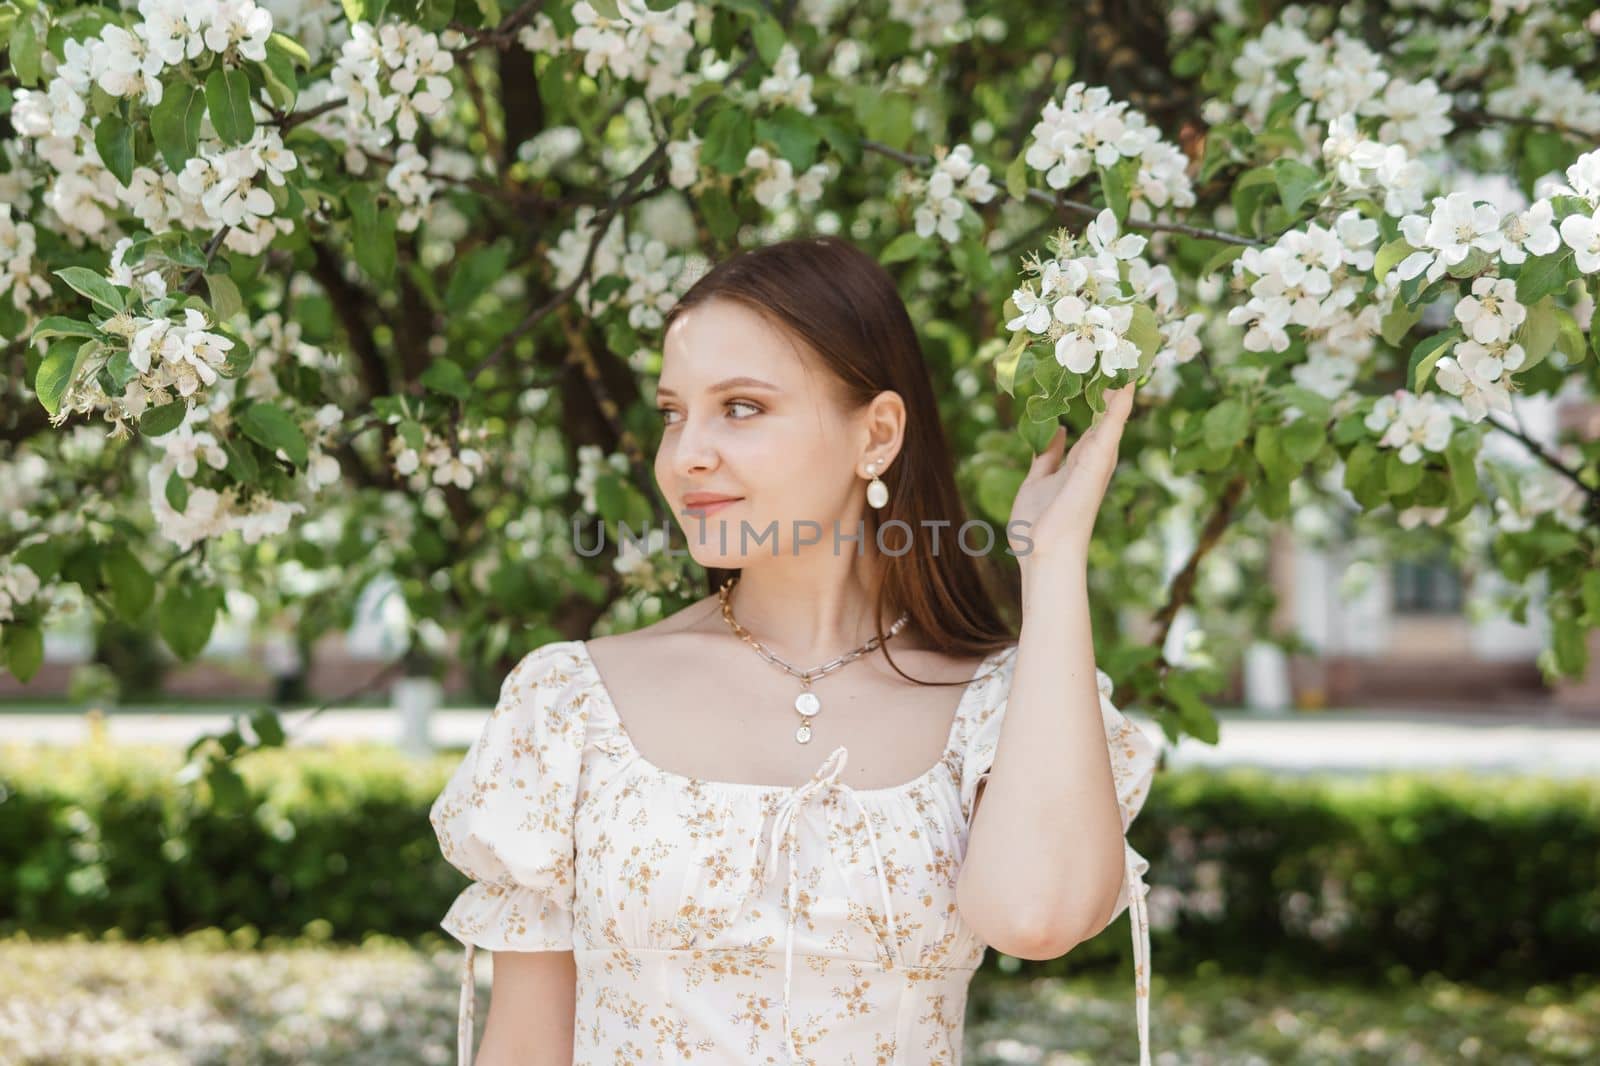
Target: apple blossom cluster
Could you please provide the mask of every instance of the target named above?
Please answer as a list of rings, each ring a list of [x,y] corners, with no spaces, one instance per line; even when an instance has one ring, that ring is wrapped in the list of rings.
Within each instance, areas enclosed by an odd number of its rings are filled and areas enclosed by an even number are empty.
[[[811,96],[813,77],[801,70],[798,48],[791,43],[785,43],[781,48],[772,70],[758,85],[757,94],[762,101],[773,107],[787,105],[804,114],[815,114],[816,108]]]
[[[1414,464],[1424,459],[1424,451],[1443,452],[1448,446],[1452,435],[1454,422],[1450,413],[1433,394],[1418,395],[1402,388],[1377,398],[1364,420],[1365,427],[1379,435],[1377,442],[1379,447],[1398,449],[1399,459],[1408,464]]]
[[[1043,261],[1034,256],[1023,268],[1038,277],[1014,290],[1011,299],[1019,313],[1005,323],[1009,331],[1023,331],[1052,344],[1055,361],[1073,373],[1088,374],[1098,367],[1103,376],[1138,368],[1142,351],[1132,336],[1137,308],[1150,307],[1168,320],[1169,326],[1161,330],[1162,348],[1157,354],[1176,361],[1189,361],[1198,351],[1198,329],[1202,317],[1177,315],[1176,283],[1165,265],[1152,266],[1141,257],[1148,239],[1134,234],[1121,235],[1114,212],[1105,208],[1086,228],[1081,238],[1060,230],[1050,241],[1054,257]]]
[[[1377,342],[1386,308],[1392,306],[1395,291],[1393,287],[1379,284],[1369,296],[1369,301],[1335,329],[1306,337],[1306,359],[1290,367],[1290,375],[1295,384],[1333,401],[1335,414],[1357,396],[1351,390],[1363,367],[1377,351]]]
[[[951,44],[955,33],[967,17],[965,6],[960,0],[890,0],[888,14],[891,19],[908,25],[912,31],[908,46],[914,49]]]
[[[1109,169],[1125,159],[1137,160],[1137,173],[1129,188],[1129,217],[1142,220],[1152,219],[1154,211],[1168,206],[1191,207],[1197,202],[1187,171],[1187,159],[1177,147],[1162,139],[1159,129],[1150,125],[1142,113],[1130,109],[1127,103],[1113,100],[1108,88],[1077,82],[1068,87],[1061,102],[1048,101],[1030,136],[1034,139],[1024,155],[1028,167],[1043,173],[1050,189],[1067,189],[1098,167]]]
[[[615,310],[625,311],[628,323],[637,330],[658,329],[666,311],[681,297],[693,280],[682,254],[675,254],[663,240],[637,230],[629,232],[624,240],[621,215],[614,217],[594,253],[590,271],[575,292],[577,304],[593,317]],[[546,255],[554,270],[554,282],[559,288],[571,284],[578,276],[592,240],[596,209],[586,204],[575,211],[573,227],[562,232]],[[623,277],[627,284],[599,301],[592,298],[591,282],[612,275]]]
[[[674,576],[669,567],[657,567],[658,559],[667,548],[669,537],[668,529],[664,525],[648,527],[641,536],[626,536],[619,539],[613,569],[628,579],[626,585],[630,588],[642,591],[663,591],[663,570],[668,578]]]
[[[376,27],[368,22],[355,22],[330,75],[330,83],[348,101],[341,113],[361,138],[360,145],[381,148],[391,142],[390,126],[403,141],[414,141],[420,120],[440,114],[453,89],[447,75],[454,67],[454,54],[441,47],[438,36],[404,21],[391,19]]]
[[[47,299],[52,292],[49,282],[38,269],[36,261],[36,234],[32,223],[12,220],[12,204],[0,202],[0,297],[9,292],[14,308],[27,312],[35,299]]]
[[[1527,116],[1600,138],[1600,94],[1587,88],[1570,67],[1548,68],[1541,63],[1529,61],[1515,65],[1513,83],[1490,91],[1486,96],[1487,109],[1497,114]]]
[[[999,191],[990,180],[990,170],[986,164],[974,164],[972,146],[959,144],[951,148],[940,146],[935,149],[935,164],[931,175],[924,179],[919,176],[910,180],[910,194],[923,200],[914,210],[916,233],[925,239],[937,232],[943,240],[954,243],[960,239],[960,220],[968,214],[967,203],[989,203]]]
[[[1553,206],[1547,198],[1536,201],[1526,210],[1502,213],[1491,204],[1479,202],[1469,193],[1459,191],[1433,198],[1428,215],[1413,214],[1402,217],[1400,227],[1404,239],[1414,250],[1395,267],[1398,277],[1405,281],[1425,273],[1428,284],[1435,282],[1477,250],[1511,265],[1522,264],[1530,255],[1547,255],[1559,248],[1560,240],[1553,222]]]
[[[394,472],[406,480],[412,492],[422,492],[430,486],[454,485],[463,490],[471,488],[486,468],[486,457],[480,449],[465,444],[458,449],[452,447],[449,441],[426,426],[422,426],[420,447],[415,447],[400,434],[394,435],[388,443]],[[462,441],[487,439],[487,428],[461,430]]]
[[[157,314],[140,314],[129,308],[102,322],[100,330],[111,342],[90,347],[62,396],[50,424],[60,426],[72,415],[99,412],[114,426],[107,436],[120,439],[132,436],[127,422],[137,420],[149,409],[171,401],[170,388],[183,398],[194,397],[218,381],[235,342],[213,330],[206,314],[190,306],[180,321]],[[100,370],[110,368],[113,381],[121,377],[121,394],[108,394],[102,387]],[[166,297],[150,298],[145,309],[166,309]]]
[[[68,40],[46,89],[17,88],[10,119],[19,135],[33,140],[34,151],[53,171],[42,198],[49,222],[78,242],[111,229],[113,213],[126,208],[155,234],[177,227],[216,231],[227,228],[225,243],[230,250],[256,255],[293,223],[271,217],[276,205],[265,183],[281,187],[298,160],[271,125],[257,125],[249,143],[231,147],[221,143],[207,113],[200,126],[198,151],[176,175],[163,165],[133,167],[126,187],[108,170],[95,144],[95,132],[102,120],[88,111],[89,92],[96,87],[113,96],[135,98],[153,106],[163,98],[162,72],[209,52],[255,60],[265,59],[265,42],[272,29],[271,14],[249,0],[221,0],[181,5],[166,0],[142,0],[138,8],[145,18],[130,31],[114,24],[103,27],[100,36],[83,41]]]
[[[626,308],[629,325],[638,330],[657,330],[662,325],[665,313],[675,305],[687,287],[684,256],[673,253],[663,241],[634,230],[628,237],[628,250],[623,256],[621,272],[629,284],[620,296]]]
[[[182,550],[187,550],[198,542],[236,531],[248,545],[286,534],[295,515],[306,513],[305,504],[295,501],[281,501],[263,493],[254,493],[245,498],[238,486],[229,486],[219,491],[204,486],[188,488],[183,510],[175,509],[165,494],[167,480],[157,465],[150,468],[147,487],[157,532]]]
[[[601,473],[608,469],[626,477],[629,471],[628,459],[623,453],[614,452],[607,455],[599,445],[588,444],[579,446],[577,453],[578,468],[574,483],[574,490],[580,495],[582,508],[587,514],[599,515],[596,493],[597,482]]]
[[[1334,347],[1345,333],[1360,329],[1355,305],[1375,260],[1375,246],[1380,234],[1377,222],[1352,209],[1340,213],[1331,228],[1312,222],[1282,235],[1272,246],[1247,248],[1233,264],[1236,284],[1243,283],[1250,296],[1246,302],[1229,308],[1228,324],[1246,326],[1243,345],[1250,351],[1285,351],[1291,342],[1287,329],[1293,325],[1313,334],[1323,334]]]
[[[586,0],[579,0],[570,11],[578,26],[569,38],[562,38],[550,17],[541,11],[519,31],[519,41],[530,54],[554,54],[568,50],[582,54],[584,72],[593,78],[606,71],[616,78],[641,84],[646,102],[687,95],[699,78],[687,72],[689,58],[696,44],[691,27],[697,15],[697,4],[684,0],[664,10],[653,10],[640,0],[617,0],[618,18],[602,15]]]
[[[792,197],[801,207],[821,199],[829,179],[837,175],[837,164],[827,159],[814,164],[797,177],[793,166],[786,158],[774,154],[760,144],[749,149],[744,162],[754,177],[753,197],[764,207],[776,209],[787,205]]]
[[[1590,274],[1600,272],[1600,150],[1594,150],[1580,157],[1566,172],[1568,183],[1564,190],[1586,201],[1591,213],[1586,215],[1581,213],[1569,215],[1562,220],[1560,234],[1563,242],[1574,251],[1574,262],[1581,273]]]
[[[30,602],[38,595],[42,585],[33,570],[23,563],[7,560],[0,560],[0,623],[16,619],[16,610]]]
[[[1251,128],[1263,127],[1273,106],[1288,93],[1298,93],[1303,99],[1293,114],[1296,126],[1310,132],[1314,123],[1329,124],[1342,115],[1375,119],[1380,142],[1401,144],[1413,155],[1439,148],[1454,127],[1450,114],[1454,101],[1431,77],[1414,82],[1389,73],[1384,58],[1356,37],[1337,29],[1323,40],[1313,40],[1304,30],[1306,11],[1292,6],[1257,36],[1246,41],[1230,67],[1237,80],[1229,101],[1238,114],[1229,116],[1227,104],[1219,100],[1207,117],[1212,122],[1235,116]],[[1321,137],[1307,137],[1308,143],[1318,143]]]
[[[1388,216],[1397,217],[1422,209],[1431,176],[1427,166],[1415,157],[1401,144],[1387,144],[1360,134],[1354,115],[1346,114],[1337,117],[1330,123],[1321,147],[1323,164],[1339,187],[1357,197],[1372,196]]]
[[[1499,528],[1508,533],[1519,533],[1531,530],[1539,516],[1548,515],[1559,524],[1575,532],[1583,530],[1586,524],[1584,515],[1587,499],[1581,486],[1543,464],[1521,464],[1511,471],[1505,483],[1511,492],[1498,495],[1494,501],[1494,521]],[[1571,469],[1577,467],[1583,460],[1575,447],[1568,445],[1556,449],[1556,458]]]

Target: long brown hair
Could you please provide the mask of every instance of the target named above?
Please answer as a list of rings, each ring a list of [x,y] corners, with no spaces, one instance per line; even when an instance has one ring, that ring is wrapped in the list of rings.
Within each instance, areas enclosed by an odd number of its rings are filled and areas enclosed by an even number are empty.
[[[883,390],[899,393],[907,411],[902,447],[889,469],[880,474],[890,493],[883,509],[867,508],[866,540],[876,546],[879,524],[897,518],[910,526],[910,547],[897,555],[886,554],[873,620],[878,638],[884,638],[881,617],[908,613],[910,623],[942,654],[990,654],[1017,641],[1000,605],[1020,615],[1018,586],[1004,577],[991,557],[968,554],[953,537],[968,519],[955,482],[954,469],[928,368],[912,321],[893,278],[868,254],[842,237],[807,235],[740,251],[718,263],[696,281],[664,318],[663,331],[684,311],[715,298],[732,299],[758,312],[807,344],[832,373],[847,409],[856,411]],[[715,592],[738,569],[708,568],[708,592]],[[898,549],[907,540],[898,530],[885,541]],[[890,640],[880,646],[896,672],[912,681],[889,657]],[[935,531],[940,537],[937,555],[932,548]]]

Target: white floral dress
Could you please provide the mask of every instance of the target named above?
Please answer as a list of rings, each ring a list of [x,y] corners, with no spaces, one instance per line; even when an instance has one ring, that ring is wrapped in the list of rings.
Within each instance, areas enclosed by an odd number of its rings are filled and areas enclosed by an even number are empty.
[[[445,859],[473,879],[440,922],[464,947],[457,1060],[470,1066],[475,1022],[474,948],[496,951],[572,950],[576,963],[575,1064],[636,1064],[874,1066],[960,1063],[967,987],[986,949],[957,912],[955,887],[979,783],[990,767],[999,737],[1016,644],[988,655],[964,691],[940,760],[913,780],[891,787],[858,790],[840,780],[849,754],[842,746],[828,753],[810,781],[795,787],[716,782],[671,773],[649,763],[634,749],[583,641],[564,639],[533,649],[506,676],[494,712],[434,803],[429,814]],[[1105,730],[1125,830],[1145,800],[1159,752],[1155,743],[1110,704],[1108,678],[1097,670]],[[1125,844],[1127,876],[1116,914],[1131,905],[1140,1063],[1148,1064],[1148,924],[1144,907],[1146,860]]]

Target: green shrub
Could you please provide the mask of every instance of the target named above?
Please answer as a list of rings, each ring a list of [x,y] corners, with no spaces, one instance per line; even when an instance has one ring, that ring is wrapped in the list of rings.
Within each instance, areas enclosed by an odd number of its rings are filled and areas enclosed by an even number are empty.
[[[1600,952],[1600,784],[1499,776],[1384,774],[1354,778],[1287,778],[1251,770],[1162,772],[1129,837],[1150,861],[1152,936],[1157,971],[1191,972],[1202,965],[1237,973],[1337,973],[1354,978],[1431,971],[1457,979],[1560,979],[1589,971]],[[260,752],[241,763],[249,803],[239,814],[190,803],[174,781],[181,759],[175,751],[88,746],[74,749],[0,747],[0,933],[166,936],[211,926],[355,943],[370,932],[408,938],[432,932],[464,880],[440,855],[425,813],[459,758],[459,751],[416,763],[387,748],[349,747]],[[1041,974],[1128,964],[1127,915],[1063,959],[1041,964],[992,957],[990,965]]]

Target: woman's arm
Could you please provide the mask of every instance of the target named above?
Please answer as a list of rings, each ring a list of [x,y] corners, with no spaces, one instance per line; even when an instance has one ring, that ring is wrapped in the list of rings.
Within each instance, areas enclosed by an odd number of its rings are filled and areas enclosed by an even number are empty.
[[[1103,929],[1116,909],[1125,876],[1123,823],[1099,701],[1087,588],[1088,549],[1093,525],[1116,463],[1121,436],[1133,403],[1134,383],[1105,393],[1106,407],[1068,452],[1064,426],[1036,458],[1013,503],[1012,519],[1030,529],[1025,550],[1018,551],[1023,593],[1023,619],[1004,716],[984,792],[975,799],[967,850],[957,883],[957,900],[963,919],[984,941],[1004,953],[1023,958],[1054,958]]]
[[[573,1066],[576,970],[572,951],[513,952],[499,951],[493,953],[493,979],[490,1006],[475,1066]]]
[[[1033,959],[1056,958],[1105,927],[1118,899],[1124,876],[1124,834],[1099,704],[1087,593],[1085,564],[1030,573],[1024,583],[1024,615],[1000,738],[988,778],[975,809],[966,855],[958,878],[957,901],[964,920],[989,946],[1012,956]]]

